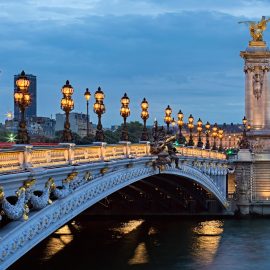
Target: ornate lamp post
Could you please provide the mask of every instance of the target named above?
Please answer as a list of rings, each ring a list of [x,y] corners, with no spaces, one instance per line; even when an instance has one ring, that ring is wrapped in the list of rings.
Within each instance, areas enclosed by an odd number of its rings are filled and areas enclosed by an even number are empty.
[[[200,118],[199,119],[197,122],[198,139],[197,147],[202,148],[203,144],[201,137],[201,133],[203,128],[202,127],[203,124]]]
[[[14,100],[15,102],[18,106],[21,112],[21,119],[19,123],[18,133],[17,140],[17,144],[29,144],[30,142],[30,138],[27,131],[25,116],[25,110],[31,103],[31,96],[29,92],[28,93],[28,89],[30,85],[30,81],[26,76],[24,71],[22,71],[19,77],[16,81],[16,85],[17,87],[16,91],[14,95]]]
[[[205,124],[206,132],[205,130],[206,136],[206,142],[205,149],[210,149],[210,145],[209,138],[210,130],[211,126],[209,122],[207,120],[207,123]]]
[[[99,86],[98,89],[95,93],[95,97],[96,101],[94,104],[93,109],[94,107],[94,112],[97,114],[98,118],[98,122],[95,139],[97,143],[98,142],[104,142],[104,134],[102,125],[101,121],[101,117],[104,112],[105,114],[105,106],[103,102],[105,97],[104,93]]]
[[[84,96],[86,100],[87,117],[87,137],[89,137],[89,102],[91,95],[91,93],[90,93],[88,88],[86,88],[86,90],[84,94]]]
[[[194,126],[193,121],[194,123],[194,119],[191,113],[188,119],[188,126],[190,133],[189,139],[188,146],[194,146],[194,143],[192,133]]]
[[[149,106],[147,100],[146,101],[145,97],[141,103],[141,107],[142,111],[141,113],[141,117],[144,123],[143,128],[142,134],[141,137],[141,141],[148,141],[149,139],[149,137],[146,126],[146,121],[149,117],[148,108]]]
[[[168,105],[166,109],[165,108],[165,113],[164,122],[166,123],[167,127],[167,135],[169,132],[169,127],[172,120],[171,113],[172,115],[172,110],[169,105]]]
[[[217,131],[218,129],[217,123],[215,123],[212,129],[212,135],[214,139],[214,141],[213,145],[212,150],[217,150],[216,142],[216,138],[218,135]]]
[[[185,138],[182,133],[182,129],[184,124],[183,117],[184,119],[184,115],[181,110],[179,110],[178,115],[178,121],[177,121],[179,129],[178,142],[179,144],[183,145],[185,142]]]
[[[72,139],[72,134],[70,129],[69,114],[74,108],[74,102],[72,98],[72,95],[74,91],[73,87],[70,84],[68,80],[67,80],[65,85],[62,87],[61,91],[63,95],[63,97],[61,101],[61,108],[65,113],[66,117],[64,125],[63,137],[62,138],[63,142],[71,142],[73,138]]]
[[[248,149],[250,148],[250,144],[247,138],[247,133],[246,135],[247,129],[246,131],[248,121],[247,120],[245,116],[244,117],[242,120],[243,126],[243,133],[242,138],[239,144],[240,149]]]
[[[221,152],[223,151],[223,148],[222,141],[224,133],[223,129],[219,129],[218,132],[218,136],[220,140],[219,148],[218,151]]]
[[[122,106],[120,110],[120,114],[123,118],[124,120],[123,129],[122,127],[121,141],[128,141],[128,132],[126,123],[126,119],[130,114],[130,110],[128,106],[130,102],[130,100],[127,95],[126,92],[122,98],[121,97],[121,102]]]

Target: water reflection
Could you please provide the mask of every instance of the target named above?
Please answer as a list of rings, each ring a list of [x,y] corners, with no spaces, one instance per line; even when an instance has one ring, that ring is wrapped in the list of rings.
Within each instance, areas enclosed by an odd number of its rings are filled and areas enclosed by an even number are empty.
[[[148,234],[149,236],[156,235],[158,232],[157,228],[153,227],[150,227],[148,231]]]
[[[44,260],[48,260],[50,259],[56,254],[67,246],[74,238],[74,232],[72,232],[71,228],[76,229],[74,230],[79,230],[79,226],[73,221],[71,224],[67,225],[64,226],[59,229],[50,237],[44,250],[43,258]]]
[[[138,228],[144,221],[143,219],[138,219],[140,220],[131,220],[127,222],[123,223],[118,227],[116,227],[112,229],[111,230],[115,232],[122,234],[120,235],[125,235],[130,233]]]
[[[205,265],[212,263],[218,250],[220,244],[221,236],[223,232],[223,221],[217,220],[213,220],[211,221],[207,221],[201,222],[193,229],[194,237],[193,236],[192,254],[195,260],[196,261],[200,263],[207,264]]]
[[[129,265],[140,264],[144,264],[148,263],[149,259],[149,257],[147,251],[145,242],[141,242],[143,243],[139,243],[139,244],[136,248],[133,256],[128,262]]]
[[[78,221],[79,223],[66,225],[36,247],[15,264],[9,270],[25,269],[26,264],[28,269],[41,270],[54,269],[52,270],[68,269],[76,263],[76,270],[83,270],[87,269],[98,270],[104,269],[117,270],[125,269],[130,270],[205,270],[222,270],[235,269],[240,270],[259,269],[268,270],[270,263],[270,219],[224,220],[186,219],[181,217],[175,218],[163,218],[125,219],[114,219],[110,218],[96,219]]]

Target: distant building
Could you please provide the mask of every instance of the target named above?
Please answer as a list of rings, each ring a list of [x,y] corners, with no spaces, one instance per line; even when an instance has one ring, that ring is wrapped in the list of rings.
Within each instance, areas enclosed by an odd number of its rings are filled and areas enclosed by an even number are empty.
[[[25,112],[26,119],[30,118],[31,117],[36,117],[37,115],[37,83],[36,76],[35,76],[31,74],[26,74],[27,77],[30,81],[30,85],[28,90],[31,95],[31,105],[28,107],[27,108]],[[19,118],[20,120],[20,112],[18,106],[17,106],[14,101],[14,118],[18,120]],[[16,88],[16,81],[20,75],[20,74],[18,75],[14,75],[14,94],[17,89]]]
[[[241,139],[243,132],[243,128],[241,124],[235,124],[231,123],[231,124],[227,125],[229,124],[218,125],[218,128],[220,128],[224,130],[223,138],[222,140],[222,144],[223,148],[237,148]],[[196,124],[192,132],[194,144],[196,146],[198,142],[198,134],[196,128]],[[185,125],[182,131],[183,136],[185,137],[187,142],[188,142],[190,134],[190,133],[186,125]],[[212,146],[214,142],[214,138],[212,136],[212,127],[214,126],[211,126],[209,137],[209,141],[211,146]],[[203,130],[201,134],[201,138],[204,144],[205,144],[206,140],[205,128],[203,128]],[[220,144],[220,139],[216,137],[216,142],[217,148]],[[176,126],[174,128],[174,132],[172,133],[178,133],[178,127]]]
[[[52,119],[48,117],[39,117],[35,116],[37,117],[31,117],[27,119],[27,129],[30,136],[53,138],[55,133],[55,119]],[[17,133],[18,127],[19,122],[15,119],[11,119],[13,120],[6,120],[5,123],[5,129],[13,133]]]
[[[87,134],[87,115],[82,113],[71,112],[69,116],[70,124],[70,128],[72,132],[77,133],[80,137],[84,138]],[[66,114],[62,114],[58,113],[57,115],[56,113],[56,122],[55,131],[61,131],[64,129],[65,115]],[[95,134],[95,129],[94,131],[91,121],[89,124],[89,133],[93,135]]]
[[[8,120],[9,119],[5,120],[5,129],[10,132],[12,133],[16,133],[18,128],[18,121],[14,119],[10,119]]]
[[[41,137],[53,138],[55,134],[55,130],[56,120],[48,117],[41,117],[35,116],[37,117],[31,117],[27,122],[30,135],[43,136]]]

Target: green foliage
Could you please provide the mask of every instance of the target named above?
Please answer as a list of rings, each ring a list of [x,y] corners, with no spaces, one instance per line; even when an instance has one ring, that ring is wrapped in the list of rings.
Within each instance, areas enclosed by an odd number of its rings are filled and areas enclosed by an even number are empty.
[[[136,121],[135,122],[131,122],[127,123],[127,127],[129,136],[129,141],[133,143],[135,143],[139,142],[142,132],[143,126],[140,122]],[[123,125],[123,123],[116,131],[112,132],[110,131],[106,131],[105,134],[106,142],[109,143],[117,143],[120,141]]]
[[[104,133],[105,137],[105,141],[109,144],[115,144],[119,142],[120,136],[119,138],[119,133],[110,131],[111,130],[106,130]]]
[[[95,138],[94,136],[90,134],[89,136],[85,136],[85,137],[79,139],[76,144],[83,145],[89,144],[93,143]]]
[[[4,131],[0,131],[0,141],[3,142],[7,142],[10,134],[12,132]]]

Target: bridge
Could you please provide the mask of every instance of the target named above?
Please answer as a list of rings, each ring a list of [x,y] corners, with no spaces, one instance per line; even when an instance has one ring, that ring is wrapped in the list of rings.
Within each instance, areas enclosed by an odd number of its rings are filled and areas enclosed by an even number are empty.
[[[143,181],[147,182],[150,176],[165,176],[168,180],[172,175],[175,182],[179,182],[183,179],[200,187],[214,197],[225,210],[228,206],[226,177],[228,170],[228,162],[225,155],[216,151],[204,150],[199,148],[179,146],[177,147],[179,162],[179,167],[173,163],[162,166],[156,166],[157,156],[150,153],[150,142],[136,144],[122,143],[115,145],[107,145],[103,143],[96,145],[80,146],[70,143],[66,143],[53,147],[34,147],[30,145],[20,145],[10,150],[1,150],[0,155],[1,214],[0,247],[0,268],[5,269],[46,237],[82,212],[111,194],[115,193],[137,182]]]

